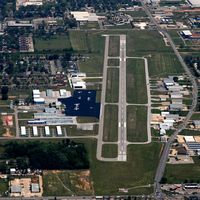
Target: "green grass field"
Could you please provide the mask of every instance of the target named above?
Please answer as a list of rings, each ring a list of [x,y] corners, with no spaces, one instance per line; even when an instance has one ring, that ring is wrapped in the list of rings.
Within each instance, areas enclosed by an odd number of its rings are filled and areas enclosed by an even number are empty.
[[[74,125],[70,125],[66,126],[62,126],[66,128],[67,134],[69,136],[82,136],[93,135],[97,135],[98,133],[98,125],[94,125],[94,126],[93,130],[86,130],[76,129],[78,128]]]
[[[108,66],[119,66],[119,59],[108,59]]]
[[[193,120],[200,120],[200,113],[194,113],[191,118]]]
[[[143,142],[147,141],[147,107],[141,106],[127,106],[127,138],[129,142]]]
[[[104,124],[103,137],[103,141],[108,142],[116,142],[118,139],[118,106],[114,105],[107,105],[105,106],[104,119]]]
[[[200,135],[200,131],[194,130],[184,129],[178,134],[183,135],[187,135],[196,136]]]
[[[146,17],[147,17],[146,13],[143,11],[127,11],[123,12],[135,18],[138,18],[143,17],[141,18]]]
[[[135,30],[133,31],[127,31],[127,55],[130,56],[135,56],[136,54],[141,52],[143,56],[144,55],[148,55],[150,51],[151,52],[168,52],[172,50],[169,47],[165,46],[164,42],[161,36],[158,32],[154,31],[145,30],[141,31],[139,30]]]
[[[87,22],[79,27],[82,29],[99,29],[99,25],[98,22]]]
[[[82,31],[72,30],[74,31],[69,31],[69,36],[71,43],[72,49],[75,51],[87,53],[98,53],[98,54],[103,56],[104,48],[104,37],[101,35],[104,34],[98,31]]]
[[[8,191],[9,187],[8,180],[4,179],[0,179],[0,195],[3,196],[4,196],[6,191]]]
[[[168,75],[173,75],[183,73],[183,69],[181,65],[174,54],[170,53],[159,53],[155,54],[151,54],[151,56],[152,57],[148,58],[149,73],[150,77],[155,77],[159,76],[160,77],[164,77]]]
[[[118,156],[118,145],[116,144],[103,144],[102,149],[102,157],[109,158],[114,158]]]
[[[94,185],[95,195],[116,195],[120,194],[119,188],[126,188],[150,184],[153,184],[154,180],[155,173],[159,159],[160,152],[161,148],[161,143],[153,143],[145,145],[132,145],[128,146],[128,158],[127,162],[104,162],[96,160],[96,145],[95,140],[77,140],[84,143],[88,152],[91,165],[91,170],[92,178]],[[153,193],[153,188],[139,188],[137,189],[130,190],[128,194],[149,194]]]
[[[86,57],[88,57],[84,60],[86,61],[79,61],[78,64],[81,72],[85,72],[87,75],[88,76],[97,76],[102,75],[103,69],[103,56],[96,54],[87,54]]]
[[[108,55],[112,57],[114,57],[119,56],[120,46],[120,37],[118,36],[110,36],[109,39],[109,46]]]
[[[127,75],[127,81],[126,85],[127,89],[127,101],[128,103],[143,104],[147,103],[147,94],[146,83],[145,72],[144,61],[139,59],[128,59],[127,62],[127,72],[126,77]]]
[[[45,40],[46,39],[35,38],[35,49],[38,51],[56,50],[69,49],[71,49],[71,46],[69,36],[65,35],[56,35],[49,39]]]
[[[117,103],[119,98],[119,69],[115,68],[117,69],[107,69],[107,77],[106,94],[106,102],[111,103]]]
[[[183,39],[182,41],[180,34],[179,36],[179,31],[177,30],[170,30],[168,31],[170,35],[171,36],[173,41],[174,41],[175,45],[180,46],[180,45],[184,45]]]
[[[30,112],[26,113],[18,113],[18,118],[21,119],[29,119],[33,118],[33,116],[34,112]]]
[[[173,165],[171,164],[167,164],[166,167],[164,175],[165,178],[167,178],[167,182],[169,183],[173,183],[194,182],[200,182],[200,175],[199,177],[200,171],[200,160],[198,157],[194,157],[195,164],[177,164]]]

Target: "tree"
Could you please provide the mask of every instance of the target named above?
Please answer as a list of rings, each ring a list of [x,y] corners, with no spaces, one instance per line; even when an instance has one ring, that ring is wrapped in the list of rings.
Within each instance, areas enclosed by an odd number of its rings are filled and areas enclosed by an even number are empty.
[[[8,98],[8,92],[9,90],[7,86],[3,86],[1,89],[2,100],[7,100]]]

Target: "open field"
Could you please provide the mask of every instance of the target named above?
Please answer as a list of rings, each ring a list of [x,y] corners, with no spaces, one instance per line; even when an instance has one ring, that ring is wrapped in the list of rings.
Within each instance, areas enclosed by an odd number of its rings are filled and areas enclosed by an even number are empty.
[[[94,129],[92,130],[86,130],[76,129],[78,128],[74,125],[70,125],[66,126],[62,126],[66,128],[67,134],[69,136],[82,136],[93,135],[97,135],[98,133],[98,125],[94,125]]]
[[[4,196],[6,191],[8,191],[8,189],[9,185],[7,180],[5,179],[0,179],[0,195],[3,195]]]
[[[146,13],[142,10],[140,11],[125,11],[123,12],[135,18],[140,18],[140,17],[144,18],[142,17],[147,17]]]
[[[200,135],[200,131],[196,130],[183,129],[179,134],[182,135],[188,135],[195,136],[198,135],[196,136]]]
[[[146,30],[143,31],[137,30],[133,31],[127,31],[127,55],[130,56],[134,56],[136,52],[142,52],[143,55],[148,55],[150,51],[155,52],[167,52],[172,50],[170,48],[165,46],[164,42],[160,34],[156,31],[152,31]],[[156,41],[155,39],[156,37]]]
[[[94,31],[69,31],[69,36],[71,43],[72,49],[75,51],[89,53],[98,53],[102,55],[103,55],[104,49],[104,38],[101,33],[102,32]]]
[[[108,66],[119,66],[119,59],[108,59]]]
[[[177,164],[173,165],[171,164],[167,164],[166,167],[165,171],[164,176],[167,180],[167,183],[181,183],[186,182],[186,181],[191,183],[192,182],[200,182],[200,176],[197,175],[200,173],[200,160],[198,157],[194,157],[195,164]]]
[[[90,178],[90,172],[89,170],[71,171],[67,170],[65,171],[61,171],[55,170],[53,171],[45,171],[43,177],[44,185],[43,183],[44,189],[44,196],[65,196],[78,195],[76,194],[83,195],[92,195],[93,193],[93,187]]]
[[[87,76],[97,76],[102,75],[103,67],[103,56],[96,54],[89,54],[85,60],[86,61],[79,61],[78,63],[80,71],[83,72],[87,73]]]
[[[34,112],[29,112],[25,113],[23,112],[19,112],[18,114],[18,118],[21,119],[29,119],[33,118]]]
[[[81,29],[99,29],[99,25],[98,22],[86,22],[85,24],[81,25],[80,26]]]
[[[118,36],[110,36],[109,39],[109,46],[108,55],[112,57],[114,57],[119,56],[120,48],[120,37]]]
[[[200,113],[194,113],[191,118],[191,120],[200,120]]]
[[[147,94],[146,83],[145,72],[144,61],[139,59],[128,59],[127,62],[127,75],[126,73],[127,79],[127,101],[129,103],[138,103],[143,104],[147,103]]]
[[[151,54],[151,56],[152,57],[148,58],[149,66],[149,73],[150,77],[158,76],[165,77],[170,74],[172,75],[176,74],[183,73],[183,69],[181,65],[174,54],[170,53],[159,53],[155,54]]]
[[[155,172],[158,164],[161,147],[161,143],[153,143],[145,145],[132,145],[128,146],[128,158],[127,162],[101,162],[96,159],[96,145],[95,140],[80,140],[79,138],[78,142],[83,142],[89,154],[90,165],[91,169],[91,173],[94,184],[95,195],[116,195],[120,194],[119,188],[126,188],[150,184],[153,184]],[[129,194],[151,194],[154,190],[151,188],[140,188],[134,189],[129,191]]]
[[[118,145],[116,144],[103,144],[102,149],[102,157],[109,158],[114,158],[118,156]]]
[[[127,106],[127,140],[130,142],[143,142],[147,141],[147,107],[141,106]]]
[[[106,105],[105,107],[104,120],[104,124],[103,137],[103,141],[108,142],[116,142],[118,139],[118,106],[114,105]]]
[[[119,69],[115,68],[117,69],[107,69],[107,78],[106,95],[106,102],[111,103],[117,103],[119,98]]]
[[[175,45],[180,46],[180,45],[184,46],[184,43],[178,32],[178,30],[170,30],[168,31],[171,37],[175,44]]]
[[[39,51],[56,50],[69,49],[70,51],[71,47],[69,36],[65,35],[56,35],[49,39],[45,40],[46,39],[35,38],[35,49]]]

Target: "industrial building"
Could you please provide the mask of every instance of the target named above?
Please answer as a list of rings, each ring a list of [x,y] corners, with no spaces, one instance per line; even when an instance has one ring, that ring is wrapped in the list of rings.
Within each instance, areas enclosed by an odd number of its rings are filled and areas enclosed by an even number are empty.
[[[90,13],[86,11],[72,11],[71,14],[76,20],[76,21],[81,22],[91,22],[98,21],[99,19],[103,19],[106,17],[102,16],[98,16],[94,13]]]
[[[37,126],[33,126],[33,136],[37,137],[38,135],[38,131]]]
[[[25,126],[21,126],[21,136],[26,136],[27,132],[26,134],[26,127]]]
[[[62,131],[61,126],[56,126],[57,134],[58,136],[62,136]]]
[[[33,5],[36,6],[42,6],[43,4],[43,0],[16,0],[16,10],[17,10],[22,6],[29,6]]]
[[[200,1],[198,0],[187,0],[188,4],[192,7],[196,7],[194,8],[199,7],[200,7]]]
[[[50,131],[49,126],[45,126],[45,134],[46,136],[50,136]]]

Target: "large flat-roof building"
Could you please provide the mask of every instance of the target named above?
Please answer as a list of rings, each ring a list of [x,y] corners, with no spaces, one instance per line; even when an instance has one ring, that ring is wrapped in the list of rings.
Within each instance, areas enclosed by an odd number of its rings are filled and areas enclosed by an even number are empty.
[[[102,16],[98,16],[94,13],[90,13],[86,11],[73,11],[72,10],[71,15],[73,15],[76,20],[77,21],[82,22],[93,21],[97,21],[101,18],[106,18]]]
[[[17,0],[16,3],[16,10],[17,10],[22,6],[33,6],[31,5],[38,6],[42,6],[43,4],[43,0]]]
[[[192,7],[200,7],[200,0],[187,0],[188,4]]]

